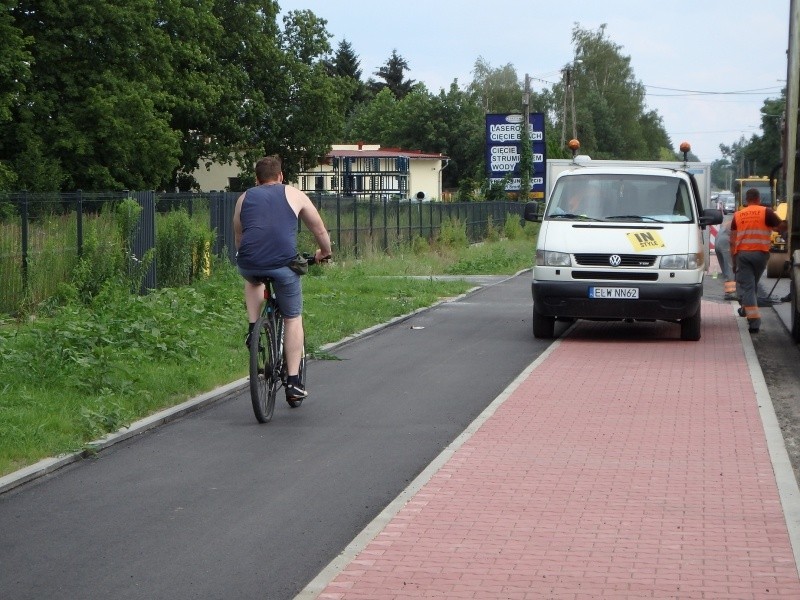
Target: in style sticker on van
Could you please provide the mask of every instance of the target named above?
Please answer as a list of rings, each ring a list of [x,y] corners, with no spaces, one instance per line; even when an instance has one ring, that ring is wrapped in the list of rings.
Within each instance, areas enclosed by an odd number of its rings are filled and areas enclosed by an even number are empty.
[[[653,231],[639,231],[625,234],[633,247],[634,251],[641,252],[665,247],[665,243],[657,232]]]

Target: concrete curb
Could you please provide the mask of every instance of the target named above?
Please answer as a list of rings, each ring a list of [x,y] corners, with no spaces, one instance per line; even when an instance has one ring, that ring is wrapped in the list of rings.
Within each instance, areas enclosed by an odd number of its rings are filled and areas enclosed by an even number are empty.
[[[87,444],[86,448],[80,451],[55,457],[44,459],[34,464],[0,478],[0,495],[28,482],[51,473],[63,467],[93,455],[115,444],[181,417],[216,402],[235,395],[248,386],[248,377],[231,383],[144,418],[123,429]]]
[[[733,313],[737,323],[756,398],[770,458],[794,556],[796,566],[800,569],[800,489],[798,485],[771,397],[749,332],[746,320],[737,317],[736,305],[732,304]]]

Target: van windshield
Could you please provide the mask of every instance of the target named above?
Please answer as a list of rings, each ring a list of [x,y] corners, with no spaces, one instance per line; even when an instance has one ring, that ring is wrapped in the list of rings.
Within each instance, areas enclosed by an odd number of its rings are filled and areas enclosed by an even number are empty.
[[[545,213],[545,219],[574,220],[595,220],[615,222],[666,222],[689,223],[694,221],[689,190],[685,180],[675,177],[648,175],[631,175],[582,173],[563,177],[557,181]]]

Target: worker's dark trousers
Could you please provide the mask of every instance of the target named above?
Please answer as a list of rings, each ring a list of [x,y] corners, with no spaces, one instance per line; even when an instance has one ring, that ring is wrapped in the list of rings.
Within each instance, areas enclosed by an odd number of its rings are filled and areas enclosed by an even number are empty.
[[[769,252],[741,251],[736,254],[736,285],[740,303],[744,309],[748,322],[749,329],[756,330],[760,328],[761,320],[757,300],[757,285],[760,278],[766,269],[769,257]]]

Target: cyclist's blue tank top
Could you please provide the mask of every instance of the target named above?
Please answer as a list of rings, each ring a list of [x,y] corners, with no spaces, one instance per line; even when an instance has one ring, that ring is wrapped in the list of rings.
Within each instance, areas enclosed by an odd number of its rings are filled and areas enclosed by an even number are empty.
[[[247,190],[240,211],[240,220],[242,228],[242,236],[237,255],[237,264],[240,268],[248,270],[271,269],[287,266],[296,255],[297,218],[287,199],[283,183],[258,186]]]

